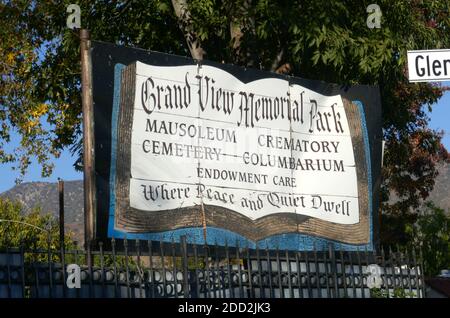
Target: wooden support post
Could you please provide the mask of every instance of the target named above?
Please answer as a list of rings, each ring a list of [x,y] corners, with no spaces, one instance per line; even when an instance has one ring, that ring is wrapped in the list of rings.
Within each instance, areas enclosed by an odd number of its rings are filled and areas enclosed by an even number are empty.
[[[83,159],[84,181],[84,205],[85,227],[85,248],[87,251],[94,237],[94,220],[96,213],[95,173],[94,169],[95,157],[95,150],[93,108],[92,83],[91,44],[89,30],[81,29],[80,32],[81,66],[82,107],[83,117]],[[90,261],[88,258],[88,266]]]

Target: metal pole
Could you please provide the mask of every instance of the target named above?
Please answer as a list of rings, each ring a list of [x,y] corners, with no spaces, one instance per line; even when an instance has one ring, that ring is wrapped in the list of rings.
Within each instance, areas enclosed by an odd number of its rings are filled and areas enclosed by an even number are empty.
[[[181,247],[183,264],[182,263],[183,271],[183,286],[184,298],[189,298],[190,294],[189,287],[189,275],[188,262],[187,243],[186,236],[184,235],[180,237],[180,243]]]
[[[62,249],[63,252],[65,248],[64,239],[65,235],[64,226],[65,221],[64,220],[64,181],[60,180],[58,180],[58,184],[59,202],[59,235],[60,245]]]
[[[80,36],[81,62],[82,109],[83,113],[83,153],[84,187],[84,205],[85,227],[85,249],[87,250],[94,237],[94,220],[96,205],[95,182],[95,173],[94,169],[95,157],[94,129],[93,112],[92,83],[91,45],[89,31],[85,29],[80,29]],[[88,266],[91,260],[89,256]]]
[[[59,236],[60,248],[61,260],[62,270],[63,282],[67,281],[66,280],[66,277],[65,272],[66,274],[65,261],[65,240],[64,242],[65,235],[65,231],[64,226],[65,222],[64,217],[64,181],[60,179],[58,179],[58,183],[59,205]],[[67,297],[66,296],[66,287],[64,283],[62,287],[63,294],[63,298]]]

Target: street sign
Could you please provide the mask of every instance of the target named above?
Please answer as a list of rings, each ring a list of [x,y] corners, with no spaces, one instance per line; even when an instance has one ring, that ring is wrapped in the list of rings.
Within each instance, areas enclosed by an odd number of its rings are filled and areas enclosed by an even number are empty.
[[[450,49],[444,49],[440,50],[407,51],[408,62],[409,82],[429,82],[446,81],[450,80]]]

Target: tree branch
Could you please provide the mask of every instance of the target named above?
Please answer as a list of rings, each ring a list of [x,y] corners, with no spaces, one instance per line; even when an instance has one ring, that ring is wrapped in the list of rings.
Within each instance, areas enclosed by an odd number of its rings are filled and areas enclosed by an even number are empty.
[[[133,1],[131,0],[127,0],[124,5],[118,11],[114,13],[111,19],[112,20],[114,20],[118,18],[128,10]]]
[[[252,66],[255,62],[251,59],[247,48],[242,47],[242,40],[244,36],[244,32],[254,32],[254,19],[252,11],[251,0],[245,0],[240,3],[239,1],[235,2],[230,1],[228,13],[230,18],[229,27],[231,48],[233,52],[232,57],[232,61],[240,65]]]
[[[280,50],[280,51],[275,58],[271,66],[271,71],[280,74],[287,74],[291,72],[292,68],[291,64],[289,63],[285,63],[280,66],[279,65],[281,62],[284,56],[285,51],[284,48]]]
[[[186,0],[172,0],[172,4],[174,9],[175,14],[179,21],[179,25],[184,35],[189,49],[191,54],[192,58],[199,60],[202,60],[205,53],[194,31],[190,22],[190,14]]]
[[[280,66],[280,67],[275,70],[275,73],[282,74],[287,74],[291,72],[292,68],[291,64],[289,63],[284,63],[284,64]]]
[[[272,72],[276,72],[282,59],[284,55],[284,49],[281,49],[273,61],[271,66],[271,70]]]
[[[240,45],[241,43],[241,39],[243,35],[240,24],[234,21],[233,21],[231,22],[230,23],[230,34],[232,42],[232,46],[234,50],[239,50]]]

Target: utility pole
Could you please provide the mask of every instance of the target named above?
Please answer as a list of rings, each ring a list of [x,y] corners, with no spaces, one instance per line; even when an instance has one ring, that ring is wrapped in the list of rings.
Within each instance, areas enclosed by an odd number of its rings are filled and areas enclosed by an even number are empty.
[[[61,262],[63,270],[63,279],[64,283],[66,281],[65,262],[65,242],[64,240],[65,236],[65,232],[64,225],[65,227],[64,208],[64,181],[58,178],[58,184],[59,206],[59,237],[61,257]],[[66,297],[66,290],[64,286],[63,289],[63,297]]]
[[[65,248],[64,241],[65,234],[64,227],[65,220],[64,222],[64,181],[62,180],[58,180],[58,184],[59,204],[59,239],[62,250],[63,252]]]
[[[84,182],[84,203],[85,231],[85,249],[89,251],[94,235],[94,218],[96,214],[95,172],[95,150],[93,108],[92,85],[91,43],[89,30],[80,28],[81,69],[82,104],[83,120],[83,160]],[[92,260],[88,256],[87,265],[92,265]]]

